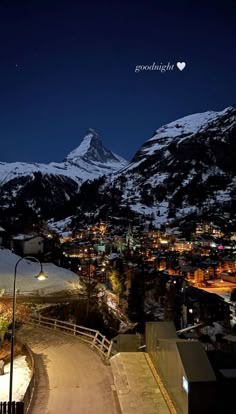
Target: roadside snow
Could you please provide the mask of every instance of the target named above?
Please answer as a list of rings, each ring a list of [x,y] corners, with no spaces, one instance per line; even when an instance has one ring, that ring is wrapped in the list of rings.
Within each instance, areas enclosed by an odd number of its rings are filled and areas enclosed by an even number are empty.
[[[23,398],[31,378],[31,372],[26,361],[26,356],[19,356],[14,359],[13,385],[13,401],[21,401]],[[0,401],[8,401],[9,397],[9,391],[10,369],[10,364],[6,364],[4,367],[4,375],[0,375]]]

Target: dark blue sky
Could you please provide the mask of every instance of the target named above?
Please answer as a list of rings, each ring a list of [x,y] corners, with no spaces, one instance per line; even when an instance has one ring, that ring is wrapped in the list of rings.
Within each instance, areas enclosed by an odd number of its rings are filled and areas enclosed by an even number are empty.
[[[41,162],[60,161],[79,144],[89,126],[97,131],[108,148],[125,157],[130,159],[143,142],[150,138],[155,130],[163,124],[192,113],[208,110],[219,110],[236,103],[236,55],[235,50],[236,28],[236,0],[204,1],[163,0],[77,1],[23,0],[17,1],[1,0],[0,11],[0,161],[30,161]],[[174,64],[178,61],[186,61],[186,68],[181,72],[176,68],[170,72],[150,71],[135,73],[136,65],[168,63]]]

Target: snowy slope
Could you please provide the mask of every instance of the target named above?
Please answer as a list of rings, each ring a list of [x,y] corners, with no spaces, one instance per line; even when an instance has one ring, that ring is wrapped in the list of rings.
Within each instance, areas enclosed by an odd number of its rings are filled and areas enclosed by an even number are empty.
[[[139,158],[141,156],[145,156],[154,154],[155,152],[168,147],[173,141],[177,141],[179,145],[183,140],[187,139],[196,134],[203,132],[220,119],[224,116],[231,113],[232,107],[228,107],[222,111],[217,112],[215,111],[209,111],[202,113],[192,114],[172,122],[163,126],[156,131],[152,138],[145,142],[136,155],[135,158]]]
[[[128,186],[133,188],[133,197],[130,201],[132,210],[140,211],[140,206],[150,214],[153,209],[156,220],[160,223],[165,221],[172,217],[182,217],[191,212],[196,211],[200,208],[219,203],[229,202],[232,198],[236,187],[236,171],[234,157],[236,146],[236,107],[230,107],[220,112],[210,111],[185,117],[162,127],[156,131],[155,135],[142,146],[127,169],[123,169],[123,175],[127,174],[132,176]],[[123,200],[127,199],[127,185],[126,190],[123,194]]]
[[[26,360],[26,356],[21,355],[14,358],[14,370],[13,393],[13,401],[22,401],[30,381],[31,377],[31,371]],[[0,401],[8,401],[9,393],[10,369],[10,362],[4,366],[4,375],[0,375]]]
[[[143,144],[130,163],[121,170],[108,177],[99,190],[107,196],[111,195],[109,204],[104,207],[105,199],[101,197],[100,209],[103,213],[102,219],[107,215],[118,215],[117,206],[134,212],[150,218],[152,216],[153,223],[161,224],[176,218],[181,218],[191,213],[197,213],[227,203],[231,203],[236,197],[236,166],[235,162],[236,144],[236,106],[231,106],[219,112],[209,111],[186,116],[157,129],[153,136]],[[99,212],[99,205],[96,205],[96,212]]]
[[[72,291],[81,288],[79,277],[69,270],[57,266],[51,263],[43,263],[43,270],[48,277],[49,278],[43,281],[39,281],[34,277],[39,274],[40,268],[39,263],[28,260],[22,260],[17,267],[17,287],[22,295],[27,294],[32,294],[47,295],[56,292],[65,291]],[[0,249],[0,291],[4,290],[7,294],[11,294],[13,290],[13,281],[15,265],[20,258],[9,250],[4,249]]]

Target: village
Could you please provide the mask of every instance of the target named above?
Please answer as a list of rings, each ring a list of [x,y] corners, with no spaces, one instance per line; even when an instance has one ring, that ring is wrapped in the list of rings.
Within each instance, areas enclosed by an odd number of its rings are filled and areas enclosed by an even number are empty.
[[[138,225],[129,223],[127,227],[113,226],[107,221],[75,230],[69,226],[63,231],[56,231],[52,225],[44,224],[40,230],[32,231],[27,234],[17,234],[9,236],[4,228],[0,228],[0,238],[1,246],[9,248],[20,256],[32,255],[36,257],[42,262],[50,262],[74,272],[88,286],[89,296],[93,295],[92,291],[97,283],[115,296],[123,311],[127,314],[131,321],[136,322],[142,331],[142,324],[147,320],[174,320],[177,329],[182,329],[192,324],[202,322],[209,324],[215,321],[221,321],[229,331],[235,329],[236,311],[236,232],[230,232],[226,234],[217,226],[210,222],[200,222],[196,224],[195,231],[186,239],[179,232],[166,227],[165,231],[154,229],[143,229]]]

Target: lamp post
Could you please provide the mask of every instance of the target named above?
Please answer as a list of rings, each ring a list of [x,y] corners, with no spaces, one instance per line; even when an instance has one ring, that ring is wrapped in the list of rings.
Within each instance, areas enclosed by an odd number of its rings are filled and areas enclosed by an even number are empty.
[[[15,321],[16,301],[16,277],[18,264],[23,260],[28,259],[34,260],[40,264],[40,270],[39,274],[35,276],[39,281],[44,280],[48,277],[43,272],[42,264],[38,259],[32,256],[26,256],[21,258],[17,261],[15,265],[14,276],[13,293],[12,324],[11,342],[10,363],[10,372],[9,393],[9,400],[10,406],[11,408],[12,399],[12,395],[13,375],[14,351],[15,333]]]

